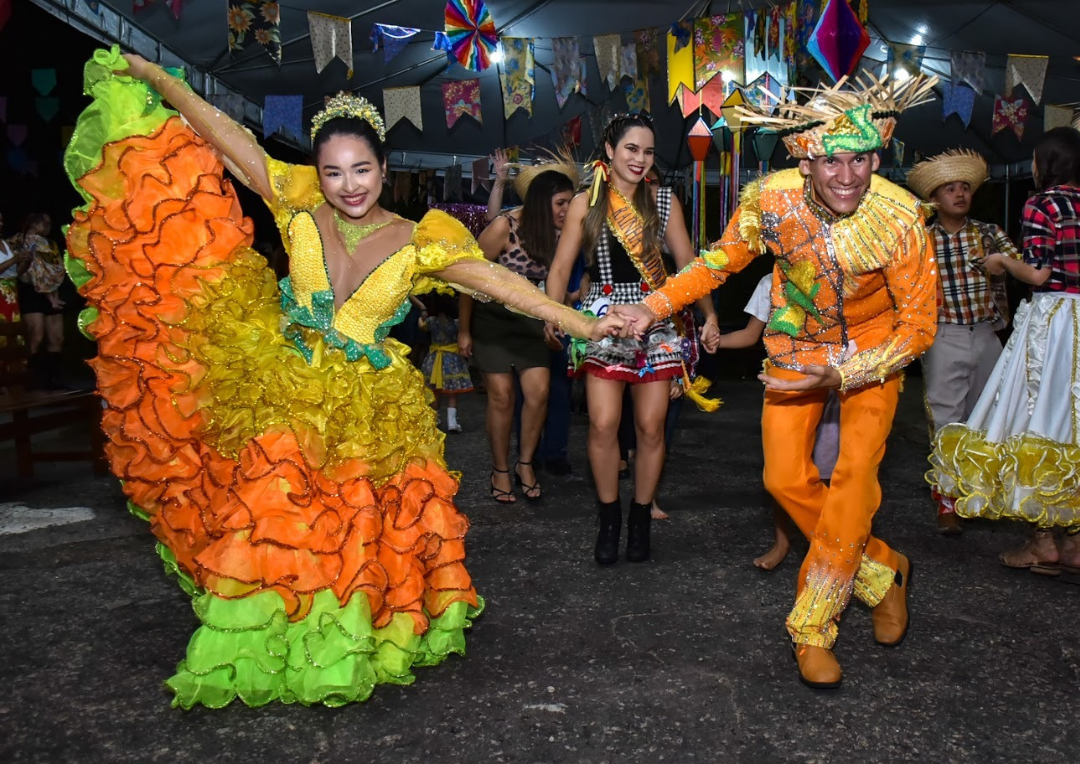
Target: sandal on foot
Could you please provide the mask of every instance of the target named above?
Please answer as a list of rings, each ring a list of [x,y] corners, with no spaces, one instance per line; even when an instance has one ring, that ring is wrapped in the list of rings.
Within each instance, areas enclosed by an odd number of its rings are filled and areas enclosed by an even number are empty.
[[[526,499],[531,502],[539,501],[542,497],[542,489],[538,482],[530,485],[525,483],[518,472],[517,467],[522,465],[527,466],[532,466],[532,462],[524,462],[519,460],[515,465],[514,474],[516,483]]]
[[[512,504],[516,502],[516,497],[512,491],[508,491],[501,489],[494,485],[495,474],[510,474],[510,470],[500,470],[493,467],[491,474],[491,479],[490,490],[491,496],[498,504]]]
[[[1043,575],[1059,575],[1059,562],[1052,560],[1047,560],[1038,556],[1035,549],[1035,543],[1032,539],[1021,547],[1003,552],[999,556],[999,561],[1007,567],[1015,569],[1027,569]]]

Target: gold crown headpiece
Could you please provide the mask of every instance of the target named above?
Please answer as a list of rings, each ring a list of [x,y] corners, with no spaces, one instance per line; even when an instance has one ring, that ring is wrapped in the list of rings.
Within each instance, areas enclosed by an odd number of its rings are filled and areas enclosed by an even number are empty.
[[[331,120],[338,118],[356,118],[367,122],[377,133],[381,142],[385,142],[386,132],[384,120],[376,107],[365,98],[348,93],[342,92],[326,100],[324,108],[314,116],[312,122],[311,135],[312,141],[324,125]]]
[[[741,106],[737,108],[744,125],[764,127],[780,135],[791,155],[797,159],[831,156],[835,153],[876,151],[890,142],[897,118],[904,110],[931,101],[933,87],[939,79],[921,74],[901,82],[889,81],[888,76],[880,78],[866,71],[854,79],[854,87],[847,87],[850,78],[844,77],[831,87],[791,88],[780,99],[766,92],[766,97],[778,100],[776,114],[769,114],[755,107]],[[786,101],[788,93],[796,93],[797,102]]]

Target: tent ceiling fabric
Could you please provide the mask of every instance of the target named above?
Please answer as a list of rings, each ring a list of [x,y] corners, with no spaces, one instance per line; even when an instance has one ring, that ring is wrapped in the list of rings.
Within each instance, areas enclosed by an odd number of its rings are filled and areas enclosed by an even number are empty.
[[[508,122],[501,119],[501,96],[495,67],[480,74],[484,125],[465,118],[448,130],[442,117],[441,82],[478,76],[455,65],[447,71],[445,55],[431,50],[432,32],[443,28],[444,0],[324,0],[293,3],[281,9],[282,66],[278,68],[260,47],[252,43],[232,57],[227,50],[226,0],[188,0],[178,21],[162,2],[134,15],[131,0],[103,0],[105,4],[230,87],[259,103],[269,94],[302,94],[308,120],[327,95],[343,89],[357,89],[381,107],[382,88],[423,84],[424,134],[403,122],[391,130],[389,141],[393,148],[483,155],[497,146],[526,145],[556,131],[563,123],[605,102],[615,111],[626,109],[621,91],[608,91],[591,59],[591,39],[582,40],[582,50],[589,58],[588,100],[576,95],[560,111],[546,67],[552,60],[550,37],[593,35],[667,26],[680,18],[771,5],[767,0],[696,2],[692,0],[486,0],[501,35],[544,38],[537,41],[536,96],[532,120],[519,110]],[[896,136],[913,151],[929,154],[960,145],[980,151],[996,164],[1028,158],[1042,125],[1042,105],[1034,108],[1022,144],[1007,130],[990,137],[994,94],[1004,91],[1005,59],[1009,53],[1048,55],[1051,61],[1041,104],[1080,102],[1080,65],[1072,59],[1080,54],[1080,29],[1074,22],[1078,0],[1028,0],[1007,2],[928,0],[869,0],[869,26],[873,41],[866,56],[883,61],[883,39],[910,44],[925,24],[926,59],[923,70],[948,76],[950,49],[987,52],[987,79],[967,131],[955,116],[942,123],[940,101],[920,107],[900,120]],[[346,67],[337,60],[317,75],[308,34],[307,9],[353,18],[354,78],[346,79]],[[690,157],[682,145],[686,127],[677,109],[666,109],[666,84],[661,76],[651,82],[660,139],[660,156],[669,164],[686,164]],[[383,63],[382,52],[372,52],[368,35],[373,22],[427,29],[390,63]],[[585,148],[591,148],[588,128],[583,131]]]

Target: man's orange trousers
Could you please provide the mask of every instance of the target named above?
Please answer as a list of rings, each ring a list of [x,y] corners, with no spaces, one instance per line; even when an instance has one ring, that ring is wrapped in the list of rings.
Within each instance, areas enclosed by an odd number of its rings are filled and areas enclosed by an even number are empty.
[[[880,383],[874,383],[840,394],[839,454],[829,485],[823,483],[811,458],[817,430],[828,394],[825,388],[792,394],[766,390],[762,419],[765,487],[810,541],[809,551],[800,569],[795,606],[786,621],[794,643],[831,648],[836,640],[839,619],[852,594],[872,608],[879,603],[893,583],[898,561],[896,553],[871,534],[871,522],[882,500],[878,474],[897,405],[900,382],[897,374]],[[774,367],[767,373],[785,379],[801,379],[801,374]]]

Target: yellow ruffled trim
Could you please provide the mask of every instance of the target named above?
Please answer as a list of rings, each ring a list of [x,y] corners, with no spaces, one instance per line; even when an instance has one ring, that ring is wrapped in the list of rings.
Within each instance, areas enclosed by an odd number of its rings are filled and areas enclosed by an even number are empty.
[[[926,479],[943,493],[956,499],[956,512],[966,518],[1015,519],[1036,524],[1041,527],[1060,526],[1071,527],[1080,524],[1080,447],[1055,441],[1033,434],[1014,435],[1001,442],[988,441],[985,431],[974,430],[960,424],[950,424],[942,428],[937,435],[930,461],[934,468],[927,473]]]

